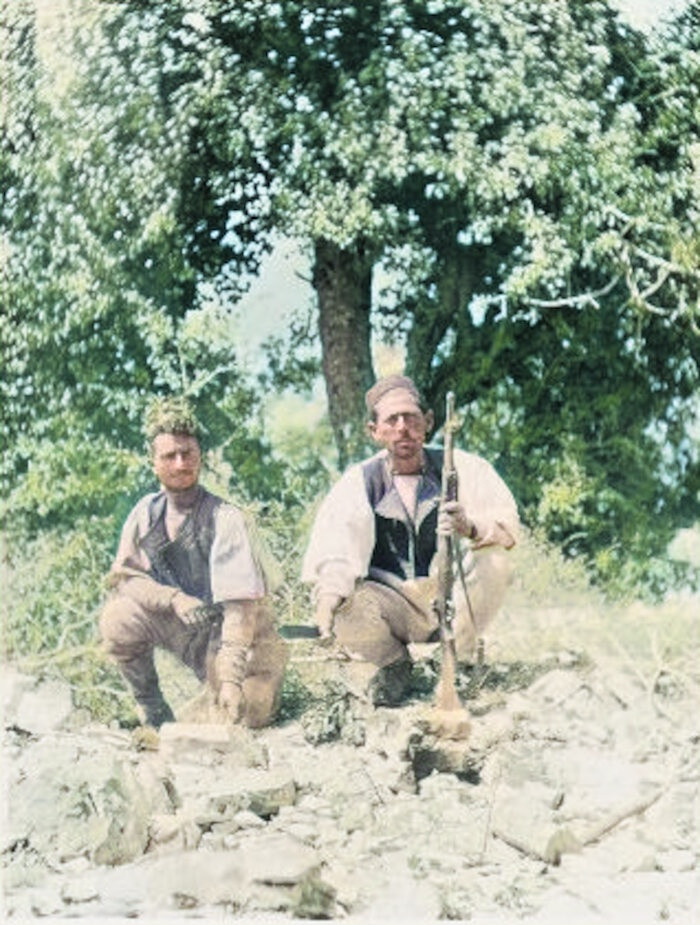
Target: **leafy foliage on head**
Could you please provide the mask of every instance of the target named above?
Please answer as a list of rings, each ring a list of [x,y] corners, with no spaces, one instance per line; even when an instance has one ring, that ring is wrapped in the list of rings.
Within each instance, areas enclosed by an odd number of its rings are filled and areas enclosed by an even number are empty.
[[[192,406],[185,396],[158,396],[151,403],[145,412],[143,428],[147,442],[150,448],[156,437],[161,434],[180,434],[200,439],[200,428]]]

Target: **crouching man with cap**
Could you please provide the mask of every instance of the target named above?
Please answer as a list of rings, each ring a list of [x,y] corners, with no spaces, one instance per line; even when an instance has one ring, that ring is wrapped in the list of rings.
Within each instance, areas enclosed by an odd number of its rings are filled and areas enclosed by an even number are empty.
[[[313,586],[316,621],[322,636],[332,636],[350,656],[373,664],[379,669],[408,662],[408,644],[436,640],[439,626],[431,605],[436,593],[436,579],[430,572],[439,530],[462,537],[464,582],[455,582],[455,638],[458,660],[471,661],[476,641],[501,606],[512,573],[507,551],[515,545],[520,524],[514,497],[491,465],[479,456],[455,449],[453,457],[459,480],[458,501],[441,504],[442,449],[424,445],[434,422],[411,379],[393,375],[377,382],[366,395],[369,434],[381,449],[375,456],[348,469],[325,497],[316,517],[303,563],[302,578]]]
[[[197,424],[186,402],[178,398],[156,401],[147,416],[145,430],[150,446],[153,470],[162,489],[141,499],[127,518],[108,580],[112,592],[101,614],[100,629],[104,648],[116,662],[132,690],[146,725],[156,728],[175,718],[162,693],[154,662],[155,646],[171,651],[203,681],[208,680],[220,716],[255,728],[269,723],[276,708],[286,660],[286,646],[277,633],[265,602],[266,582],[242,512],[199,485],[201,454]]]

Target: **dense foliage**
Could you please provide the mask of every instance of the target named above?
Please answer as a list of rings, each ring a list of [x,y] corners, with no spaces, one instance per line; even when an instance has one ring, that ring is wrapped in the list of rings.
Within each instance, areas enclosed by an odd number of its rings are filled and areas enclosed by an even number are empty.
[[[254,507],[285,567],[289,608],[303,606],[295,575],[311,506],[328,483],[331,432],[342,461],[362,452],[361,391],[372,374],[371,337],[393,340],[405,347],[406,365],[440,415],[445,392],[454,389],[465,420],[462,442],[492,458],[519,499],[526,522],[586,564],[594,580],[613,592],[663,591],[691,577],[664,554],[675,530],[698,519],[700,480],[698,436],[700,124],[697,2],[650,40],[623,25],[603,0],[484,0],[473,2],[375,0],[347,4],[249,0],[131,0],[67,4],[71,18],[47,20],[32,0],[3,6],[5,116],[0,154],[2,290],[2,476],[8,563],[17,578],[10,645],[18,650],[84,641],[91,622],[69,616],[94,610],[103,591],[98,581],[133,498],[152,485],[139,421],[152,394],[187,393],[201,417],[215,486]],[[270,340],[268,367],[259,379],[245,364],[246,331],[234,308],[278,234],[301,240],[312,262],[320,325],[309,334],[300,324]],[[265,414],[269,393],[287,388],[304,394],[320,370],[308,343],[320,336],[331,423],[272,442]],[[42,594],[26,594],[25,577],[42,561]],[[24,626],[32,611],[41,632]],[[381,268],[383,288],[371,284]]]

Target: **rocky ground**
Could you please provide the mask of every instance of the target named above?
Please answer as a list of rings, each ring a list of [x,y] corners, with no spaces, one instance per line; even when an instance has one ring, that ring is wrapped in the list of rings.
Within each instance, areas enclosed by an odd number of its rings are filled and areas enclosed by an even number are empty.
[[[412,696],[400,707],[372,707],[361,697],[353,665],[335,661],[311,642],[293,643],[290,677],[303,696],[294,704],[288,693],[282,721],[260,732],[184,722],[164,726],[159,739],[93,723],[72,708],[70,689],[55,681],[40,681],[3,666],[5,818],[0,832],[6,918],[78,918],[102,923],[127,919],[285,921],[295,918],[411,922],[462,920],[477,923],[692,923],[700,921],[698,754],[697,602],[682,602],[658,612],[638,606],[617,614],[561,601],[552,609],[521,600],[502,615],[487,641],[485,665],[460,674],[460,691],[472,717],[467,742],[437,739],[424,729],[437,668],[435,650],[416,650]],[[180,720],[188,713],[177,701]]]

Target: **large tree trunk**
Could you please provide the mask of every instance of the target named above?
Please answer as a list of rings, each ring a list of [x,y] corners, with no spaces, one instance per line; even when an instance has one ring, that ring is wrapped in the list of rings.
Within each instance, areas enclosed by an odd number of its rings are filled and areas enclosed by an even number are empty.
[[[473,253],[462,247],[444,248],[435,282],[438,294],[437,303],[434,299],[418,304],[414,309],[412,325],[406,344],[406,374],[414,379],[428,404],[432,405],[438,424],[442,424],[446,392],[456,390],[461,393],[474,373],[470,368],[455,367],[455,358],[460,356],[453,347],[448,356],[436,363],[436,355],[444,338],[450,333],[460,345],[470,335],[471,319],[467,310],[474,288],[477,272]],[[456,378],[461,383],[457,388]]]
[[[343,249],[328,240],[320,239],[315,242],[315,259],[313,283],[317,293],[319,310],[319,327],[322,349],[322,363],[328,399],[329,416],[338,452],[339,465],[343,469],[349,461],[359,458],[366,450],[364,394],[374,380],[371,353],[371,328],[370,324],[372,261],[361,243],[352,249]]]

